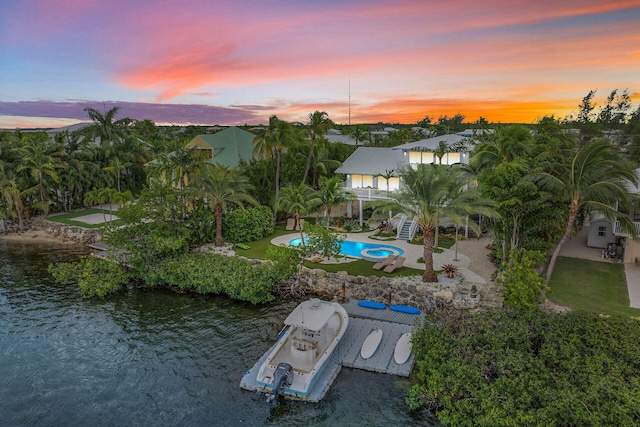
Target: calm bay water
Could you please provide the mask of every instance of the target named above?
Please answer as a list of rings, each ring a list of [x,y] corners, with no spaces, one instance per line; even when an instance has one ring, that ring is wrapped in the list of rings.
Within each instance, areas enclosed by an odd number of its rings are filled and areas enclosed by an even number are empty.
[[[267,406],[262,395],[240,389],[239,384],[243,372],[250,368],[275,341],[284,319],[297,303],[291,302],[256,307],[222,298],[180,294],[159,290],[131,290],[103,299],[83,300],[75,286],[57,286],[47,272],[48,263],[76,259],[84,250],[74,246],[47,245],[0,240],[0,417],[3,426],[46,425],[131,426],[135,425],[226,426],[359,426],[438,425],[434,419],[424,414],[411,414],[403,400],[409,386],[409,379],[343,368],[324,400],[317,404],[287,401],[274,408]]]

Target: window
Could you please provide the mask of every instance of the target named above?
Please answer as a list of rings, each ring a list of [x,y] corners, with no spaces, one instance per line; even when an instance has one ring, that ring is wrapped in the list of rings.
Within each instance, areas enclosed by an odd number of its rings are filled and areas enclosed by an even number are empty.
[[[606,236],[607,228],[606,226],[599,226],[598,229],[598,236],[604,237]]]

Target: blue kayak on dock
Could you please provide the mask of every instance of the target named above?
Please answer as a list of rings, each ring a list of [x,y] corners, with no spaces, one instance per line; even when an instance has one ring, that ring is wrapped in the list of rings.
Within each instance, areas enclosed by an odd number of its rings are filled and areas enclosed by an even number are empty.
[[[389,308],[394,311],[410,314],[420,314],[421,312],[418,308],[410,306],[402,305],[391,305]]]
[[[378,302],[366,300],[363,300],[358,302],[358,306],[368,308],[382,310],[387,308],[386,304]]]

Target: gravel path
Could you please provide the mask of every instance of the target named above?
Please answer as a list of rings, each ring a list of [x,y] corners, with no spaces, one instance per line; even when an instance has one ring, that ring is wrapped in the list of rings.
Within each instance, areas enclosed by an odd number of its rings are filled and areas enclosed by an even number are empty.
[[[464,286],[469,287],[473,285],[477,287],[481,301],[480,305],[485,308],[500,307],[503,305],[503,291],[501,286],[495,283],[493,276],[497,268],[490,260],[488,256],[490,252],[487,246],[491,244],[493,236],[491,232],[479,238],[472,237],[466,240],[460,240],[458,243],[458,251],[466,256],[471,260],[467,268],[484,279],[487,283],[463,283]],[[455,247],[450,248],[455,250]]]
[[[475,273],[484,278],[487,283],[492,280],[492,276],[496,270],[496,266],[492,263],[488,257],[490,251],[487,247],[492,241],[492,234],[485,234],[480,239],[473,237],[466,240],[459,240],[458,245],[458,252],[467,256],[471,261],[468,268]],[[455,250],[455,246],[453,246],[449,249]]]

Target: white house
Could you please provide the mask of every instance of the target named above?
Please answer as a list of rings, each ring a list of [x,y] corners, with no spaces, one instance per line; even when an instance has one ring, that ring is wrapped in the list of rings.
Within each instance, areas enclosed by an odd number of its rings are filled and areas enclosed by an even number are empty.
[[[364,200],[385,197],[387,192],[399,189],[400,185],[400,171],[407,167],[415,167],[419,164],[439,164],[450,165],[460,163],[467,164],[469,160],[469,153],[472,147],[472,141],[467,137],[455,134],[450,134],[420,140],[390,148],[372,147],[358,147],[335,172],[346,175],[346,188]]]
[[[623,231],[618,221],[615,221],[613,231],[616,238],[616,243],[620,246],[621,252],[621,258],[623,262],[631,263],[635,262],[636,264],[640,263],[640,237],[635,238],[630,234]],[[636,234],[640,235],[640,209],[625,212],[628,214],[633,222],[635,228]],[[629,184],[628,190],[637,197],[640,197],[640,187]],[[640,167],[635,172],[640,181]]]
[[[640,238],[634,238],[631,234],[624,231],[618,220],[612,221],[598,212],[594,212],[591,216],[589,231],[587,241],[587,246],[607,249],[608,252],[614,252],[624,263],[640,263]],[[640,210],[633,210],[627,213],[632,221],[637,234],[640,235]],[[629,184],[628,190],[640,198],[640,188]],[[640,179],[640,167],[636,170],[636,174]]]
[[[412,167],[416,168],[418,164],[438,164],[449,165],[461,163],[467,164],[473,144],[471,139],[462,135],[450,134],[424,139],[390,148],[372,147],[359,147],[336,169],[336,173],[346,175],[345,183],[346,189],[356,195],[359,203],[360,220],[362,224],[362,210],[364,201],[389,197],[388,193],[398,190],[400,186],[400,172],[407,167]],[[349,205],[348,212],[352,210]]]

